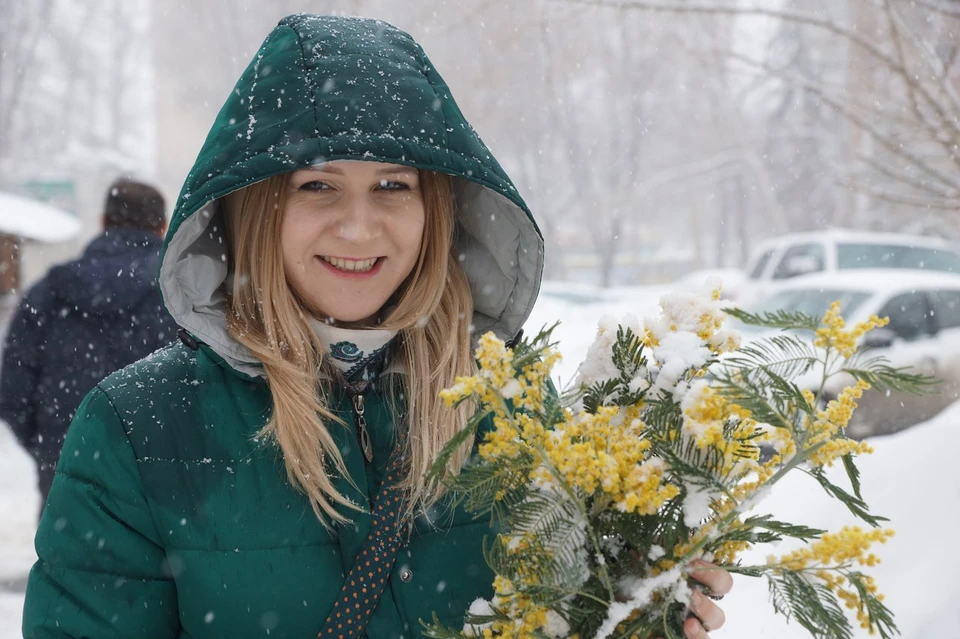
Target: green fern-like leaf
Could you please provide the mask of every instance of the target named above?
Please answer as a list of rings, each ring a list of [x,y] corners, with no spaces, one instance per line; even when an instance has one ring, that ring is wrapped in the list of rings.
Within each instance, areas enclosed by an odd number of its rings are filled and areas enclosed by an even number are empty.
[[[614,364],[620,372],[623,379],[631,380],[645,367],[647,362],[643,352],[644,346],[642,340],[633,333],[632,329],[619,326],[616,338],[612,348],[612,358]]]
[[[498,537],[492,543],[485,539],[483,545],[483,556],[488,565],[496,574],[501,575],[516,583],[535,584],[523,586],[522,591],[541,605],[551,606],[560,602],[564,597],[577,592],[579,569],[578,562],[562,561],[535,540],[521,557],[508,551],[502,539]]]
[[[789,600],[786,597],[785,590],[781,588],[779,582],[773,579],[768,579],[768,585],[770,600],[775,612],[779,614],[783,615],[789,619],[792,613]],[[762,571],[758,574],[764,574]]]
[[[536,491],[530,494],[527,499],[512,508],[507,518],[507,526],[511,531],[527,533],[535,536],[540,546],[560,563],[565,565],[578,564],[580,560],[580,551],[585,541],[584,525],[578,505],[564,493],[547,493]],[[556,576],[563,578],[566,574],[564,570]]]
[[[723,481],[724,477],[723,469],[726,463],[724,453],[712,446],[700,448],[692,438],[678,438],[672,441],[657,441],[652,447],[653,451],[668,464],[672,481],[678,485],[696,485],[717,493],[725,493],[727,489]]]
[[[715,549],[729,542],[746,542],[752,544],[761,544],[778,542],[788,537],[806,541],[819,538],[825,531],[804,526],[791,524],[774,520],[770,515],[748,517],[740,526],[719,535],[705,547],[709,550]]]
[[[811,415],[815,412],[814,408],[807,400],[799,386],[792,382],[778,375],[774,371],[765,368],[762,373],[769,378],[770,390],[773,400],[787,406],[795,407],[804,412]]]
[[[443,448],[429,470],[425,479],[428,484],[440,481],[447,473],[451,459],[464,444],[475,437],[479,425],[492,411],[480,411],[476,412],[468,421],[464,428],[455,435]]]
[[[794,538],[806,542],[820,538],[827,531],[801,525],[788,523],[775,520],[769,515],[750,517],[744,522],[744,526],[750,526],[764,529],[785,537]]]
[[[795,620],[815,637],[826,639],[852,639],[853,636],[849,621],[845,615],[835,595],[823,585],[813,584],[800,575],[789,571],[775,576],[768,577],[772,600],[776,609],[791,619]]]
[[[874,388],[881,391],[903,392],[914,395],[936,394],[936,387],[943,382],[935,377],[919,373],[912,373],[908,367],[894,368],[881,358],[875,358],[856,368],[846,366],[840,370],[850,375],[855,379],[869,383]]]
[[[419,621],[424,628],[422,635],[432,639],[463,639],[464,635],[459,631],[453,630],[442,623],[436,613],[433,613],[432,622],[427,622],[421,618]]]
[[[842,457],[844,468],[851,483],[851,484],[855,497],[862,500],[860,476],[859,470],[856,466],[852,455],[848,454]]]
[[[468,464],[460,474],[447,480],[447,484],[460,500],[464,501],[467,509],[477,515],[492,513],[501,518],[505,514],[505,510],[524,499],[528,490],[525,479],[532,466],[530,459],[520,458],[507,463],[491,464]]]
[[[578,629],[583,637],[592,637],[605,620],[607,613],[608,597],[606,589],[600,580],[596,575],[592,575],[580,589],[583,594],[572,599],[566,608],[567,619],[572,628]]]
[[[646,639],[653,637],[658,637],[662,634],[659,630],[663,623],[662,617],[649,614],[644,614],[626,627],[623,636],[632,638],[635,637]]]
[[[541,359],[545,350],[557,346],[557,342],[553,341],[552,334],[560,322],[556,322],[549,327],[545,326],[531,339],[523,338],[513,345],[513,363],[516,370],[519,370]]]
[[[771,371],[738,371],[722,370],[716,373],[714,387],[726,398],[751,412],[753,418],[760,422],[794,431],[802,419],[803,414],[814,415],[816,410],[811,406],[797,386]]]
[[[620,386],[620,381],[617,379],[609,379],[594,384],[584,390],[582,398],[584,409],[588,414],[596,414],[600,407],[606,405],[611,398],[615,397]]]
[[[683,625],[689,613],[687,607],[681,604],[675,602],[668,606],[663,616],[663,628],[666,639],[686,639],[686,635],[683,629]]]
[[[815,331],[821,326],[821,318],[798,312],[790,312],[782,310],[774,312],[765,312],[761,314],[756,314],[734,308],[723,309],[729,315],[748,325],[781,330],[802,330]]]
[[[827,477],[822,468],[816,468],[816,469],[804,471],[818,481],[827,493],[836,498],[847,507],[852,514],[874,527],[880,526],[882,522],[889,521],[887,518],[871,515],[868,510],[868,506],[862,498],[856,495],[852,495],[848,493],[840,487],[832,483]]]
[[[642,340],[631,329],[620,326],[611,349],[611,358],[619,373],[617,377],[599,381],[585,388],[577,388],[566,398],[568,406],[573,405],[578,401],[582,401],[584,409],[588,414],[595,414],[600,406],[627,406],[635,404],[644,399],[646,392],[646,388],[633,389],[631,386],[636,378],[645,374],[647,363]]]
[[[676,429],[681,422],[682,416],[680,406],[673,401],[672,397],[663,395],[659,397],[647,400],[647,405],[644,411],[644,422],[647,427],[647,433],[655,439],[666,439],[667,433]]]
[[[869,588],[862,573],[856,572],[846,573],[847,578],[857,591],[858,595],[866,610],[871,625],[883,639],[891,639],[892,635],[899,634],[894,621],[893,614]]]
[[[818,352],[812,344],[794,335],[784,334],[762,339],[743,346],[733,355],[723,361],[723,366],[730,366],[743,371],[770,371],[782,378],[791,379],[808,372],[820,361]]]

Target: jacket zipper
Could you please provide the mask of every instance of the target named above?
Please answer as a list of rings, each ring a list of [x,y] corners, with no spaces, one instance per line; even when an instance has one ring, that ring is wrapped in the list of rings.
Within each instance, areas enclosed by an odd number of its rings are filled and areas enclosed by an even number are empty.
[[[364,396],[361,394],[357,394],[352,397],[352,405],[359,438],[362,451],[367,462],[369,463],[373,461],[373,450],[372,441],[370,437],[364,415]]]

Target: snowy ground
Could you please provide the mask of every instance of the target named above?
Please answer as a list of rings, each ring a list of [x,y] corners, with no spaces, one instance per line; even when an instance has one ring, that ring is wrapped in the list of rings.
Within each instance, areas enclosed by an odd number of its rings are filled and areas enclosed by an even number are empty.
[[[36,556],[33,550],[32,540],[39,503],[39,494],[36,488],[36,473],[31,460],[18,445],[6,425],[0,422],[0,494],[0,639],[9,639],[22,636],[19,632],[26,576]]]
[[[879,551],[884,562],[873,571],[906,639],[960,639],[960,555],[949,541],[960,527],[960,466],[956,458],[960,445],[960,402],[929,422],[891,437],[872,440],[876,453],[861,460],[864,495],[876,513],[889,518],[898,535]],[[25,577],[34,557],[31,540],[38,504],[33,467],[6,430],[0,425],[0,635],[0,639],[18,638]],[[555,334],[567,359],[556,371],[561,386],[573,377],[575,363],[582,357],[593,337],[596,319],[601,315],[633,313],[641,317],[653,313],[666,287],[619,289],[602,293],[576,285],[548,283],[526,330],[531,332],[560,318],[562,323]],[[740,577],[733,593],[722,601],[728,617],[727,627],[711,636],[741,639],[791,639],[809,636],[798,626],[772,614],[764,582]],[[816,484],[798,477],[785,480],[759,508],[786,520],[834,530],[852,521],[845,511],[829,501]],[[792,549],[785,544],[772,551],[780,554]],[[757,552],[755,559],[762,559],[770,550]]]

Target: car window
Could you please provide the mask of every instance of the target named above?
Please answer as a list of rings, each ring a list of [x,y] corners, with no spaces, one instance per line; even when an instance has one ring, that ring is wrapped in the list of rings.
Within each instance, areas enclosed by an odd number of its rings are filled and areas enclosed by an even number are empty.
[[[825,263],[825,252],[823,246],[817,243],[809,243],[790,247],[786,252],[773,273],[773,279],[783,279],[814,272],[823,271]]]
[[[960,327],[960,291],[953,291],[941,290],[933,293],[931,297],[933,306],[933,315],[936,326],[941,329],[950,329]]]
[[[888,268],[930,270],[960,273],[960,256],[950,250],[934,248],[887,244],[839,243],[837,249],[838,269],[877,268]]]
[[[929,309],[925,293],[912,292],[895,296],[884,305],[878,315],[889,318],[888,328],[894,332],[901,339],[909,341],[927,337],[932,334]]]
[[[774,252],[772,249],[764,252],[758,259],[755,265],[749,274],[749,279],[759,279],[762,275]]]

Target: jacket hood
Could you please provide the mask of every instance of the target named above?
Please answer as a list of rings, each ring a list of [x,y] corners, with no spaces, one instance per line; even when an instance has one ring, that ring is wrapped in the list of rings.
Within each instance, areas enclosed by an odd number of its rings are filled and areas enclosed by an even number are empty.
[[[458,222],[456,247],[472,289],[475,311],[473,320],[477,335],[491,329],[505,339],[515,335],[528,317],[539,291],[543,260],[543,240],[529,209],[504,171],[464,117],[446,85],[417,43],[407,34],[386,23],[369,19],[298,14],[284,18],[265,40],[220,111],[181,192],[162,251],[159,281],[165,304],[176,322],[207,344],[238,371],[259,375],[259,362],[227,333],[224,312],[227,261],[219,198],[245,186],[295,169],[338,159],[381,161],[446,173],[454,177]]]
[[[160,238],[147,232],[121,229],[108,231],[91,242],[79,259],[55,267],[50,271],[47,280],[54,296],[72,307],[92,315],[109,316],[126,314],[157,287],[156,277],[159,251],[161,246]]]

